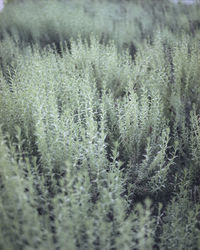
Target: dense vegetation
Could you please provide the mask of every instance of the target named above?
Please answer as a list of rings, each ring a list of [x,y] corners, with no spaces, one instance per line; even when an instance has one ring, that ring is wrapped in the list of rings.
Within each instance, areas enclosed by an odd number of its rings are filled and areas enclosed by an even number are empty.
[[[127,1],[107,0],[53,0],[23,1],[10,1],[0,15],[0,209],[0,249],[7,250],[55,249],[60,250],[89,249],[93,250],[150,249],[200,249],[200,5],[185,6],[181,4],[175,5],[165,0],[131,0]]]

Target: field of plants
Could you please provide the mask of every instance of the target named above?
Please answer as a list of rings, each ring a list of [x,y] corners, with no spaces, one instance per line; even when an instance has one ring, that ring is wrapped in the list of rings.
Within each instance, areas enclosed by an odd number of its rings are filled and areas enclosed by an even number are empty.
[[[150,250],[200,250],[200,4],[185,5],[180,3],[174,4],[166,0],[13,0],[6,3],[4,8],[0,13],[0,250]]]

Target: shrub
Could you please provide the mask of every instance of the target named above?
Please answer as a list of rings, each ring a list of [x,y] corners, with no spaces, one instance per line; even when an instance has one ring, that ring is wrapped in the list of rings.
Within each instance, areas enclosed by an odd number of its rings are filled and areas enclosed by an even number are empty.
[[[7,249],[183,249],[199,249],[199,165],[200,135],[199,112],[199,39],[195,28],[190,33],[191,17],[188,10],[195,16],[199,8],[175,6],[162,1],[155,7],[155,1],[105,2],[53,1],[48,5],[44,1],[36,3],[32,2],[11,3],[1,14],[0,19],[6,22],[0,22],[1,37],[0,46],[1,67],[0,72],[0,218],[0,249]],[[142,15],[147,12],[147,6],[151,10],[146,19],[139,20],[138,12]],[[163,27],[163,31],[155,32],[150,23],[155,22],[156,27]],[[129,38],[125,33],[127,29],[133,30]],[[184,29],[184,33],[177,29],[176,22]],[[171,13],[176,13],[174,20],[169,19]],[[108,18],[108,12],[111,8],[113,16]],[[43,6],[48,16],[40,11]],[[34,28],[32,18],[37,18]],[[22,5],[26,11],[21,13]],[[138,51],[133,52],[135,45]]]

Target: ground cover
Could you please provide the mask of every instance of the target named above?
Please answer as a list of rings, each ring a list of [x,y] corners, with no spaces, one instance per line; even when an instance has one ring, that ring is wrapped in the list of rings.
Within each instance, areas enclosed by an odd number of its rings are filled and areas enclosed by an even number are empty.
[[[133,1],[63,1],[16,1],[8,2],[0,15],[0,142],[0,249],[6,250],[15,249],[140,249],[200,249],[200,244],[200,124],[200,30],[200,5],[177,5],[164,1]]]

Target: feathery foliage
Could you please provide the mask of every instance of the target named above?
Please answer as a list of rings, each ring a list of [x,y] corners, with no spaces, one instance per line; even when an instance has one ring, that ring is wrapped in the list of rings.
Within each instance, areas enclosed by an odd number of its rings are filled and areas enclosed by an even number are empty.
[[[174,5],[165,1],[159,1],[155,6],[155,0],[149,1],[57,1],[16,1],[7,4],[0,16],[0,125],[0,249],[6,250],[37,249],[140,249],[200,249],[200,183],[200,80],[199,5],[192,6]]]

